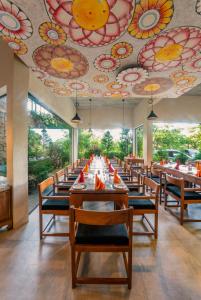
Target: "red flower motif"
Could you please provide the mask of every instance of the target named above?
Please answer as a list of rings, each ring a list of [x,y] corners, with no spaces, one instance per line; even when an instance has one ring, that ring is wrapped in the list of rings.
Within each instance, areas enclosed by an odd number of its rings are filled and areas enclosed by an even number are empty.
[[[138,59],[139,64],[149,71],[164,71],[169,69],[174,68],[187,62],[195,56],[197,52],[201,50],[201,29],[197,27],[181,27],[166,31],[150,41],[143,47],[139,54]]]
[[[93,47],[102,46],[110,43],[117,39],[122,33],[124,33],[129,24],[133,7],[132,0],[101,0],[103,1],[95,0],[73,0],[46,0],[48,10],[54,20],[62,26],[70,38],[79,45]]]
[[[13,38],[21,39],[25,40],[31,36],[33,32],[32,25],[30,21],[23,11],[10,1],[6,0],[1,0],[0,3],[0,32],[4,35],[9,36]]]

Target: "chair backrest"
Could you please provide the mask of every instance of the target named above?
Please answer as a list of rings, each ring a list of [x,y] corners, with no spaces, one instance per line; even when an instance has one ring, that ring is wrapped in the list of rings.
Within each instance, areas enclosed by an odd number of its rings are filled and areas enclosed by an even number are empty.
[[[47,195],[46,196],[50,194],[53,191],[54,187],[54,178],[52,177],[50,177],[46,179],[40,183],[38,185],[39,198],[40,200],[43,196]]]
[[[184,187],[184,179],[182,178],[173,177],[173,176],[166,174],[166,182],[172,184],[181,188],[182,190]]]
[[[151,167],[151,175],[155,175],[159,177],[161,176],[161,172],[163,172],[161,170],[153,167]]]
[[[66,181],[67,177],[66,174],[66,170],[64,169],[60,169],[62,170],[57,171],[55,175],[56,179],[56,183],[58,183],[62,181]]]
[[[144,185],[148,187],[154,192],[155,192],[156,195],[158,195],[159,191],[160,185],[158,184],[153,180],[152,179],[145,176],[143,178],[143,185]]]
[[[72,217],[73,221],[76,222],[84,224],[93,225],[106,225],[125,224],[123,223],[129,224],[130,220],[132,220],[132,208],[125,209],[112,211],[107,212],[97,211],[92,211],[80,209],[73,208],[71,209]]]

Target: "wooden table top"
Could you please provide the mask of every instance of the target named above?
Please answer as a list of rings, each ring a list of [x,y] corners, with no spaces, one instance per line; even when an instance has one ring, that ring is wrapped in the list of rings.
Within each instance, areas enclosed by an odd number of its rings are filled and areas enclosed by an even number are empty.
[[[170,165],[170,164],[161,165],[159,164],[155,164],[154,167],[155,167],[162,170],[168,174],[172,175],[177,177],[184,178],[185,181],[191,182],[196,184],[201,185],[201,177],[196,176],[197,170],[193,166],[192,171],[189,171],[187,166],[179,166],[179,170],[175,169],[175,164]]]

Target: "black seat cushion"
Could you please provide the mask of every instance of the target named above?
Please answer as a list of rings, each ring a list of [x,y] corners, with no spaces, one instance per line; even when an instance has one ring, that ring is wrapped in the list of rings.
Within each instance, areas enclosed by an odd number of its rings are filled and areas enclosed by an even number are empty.
[[[93,225],[79,224],[76,236],[76,243],[79,244],[107,244],[124,245],[128,245],[129,241],[127,230],[125,224],[109,225],[101,226],[97,225]]]
[[[159,184],[160,184],[161,181],[159,177],[151,177],[152,180]]]
[[[156,209],[156,206],[155,205],[151,200],[147,199],[129,199],[128,204],[128,205],[133,207],[135,209]],[[142,196],[145,194],[141,193],[133,192],[129,192],[128,195],[131,196]]]
[[[44,200],[42,204],[42,210],[68,210],[69,208],[69,201],[64,199],[53,200],[47,199],[48,200]]]
[[[124,180],[129,181],[130,179],[130,177],[125,175],[120,175],[121,179]]]
[[[156,209],[156,208],[152,201],[148,199],[131,199],[133,200],[129,200],[129,206],[131,206],[135,209],[148,209],[153,210],[151,209]]]
[[[193,191],[188,191],[184,193],[184,199],[187,200],[201,200],[201,194],[198,193]],[[178,186],[172,185],[173,186],[168,185],[166,189],[166,190],[170,192],[176,196],[180,198],[181,198],[181,190]]]
[[[72,183],[68,182],[60,182],[57,184],[57,188],[62,189],[68,189],[73,185],[73,181]]]
[[[69,175],[68,178],[68,180],[76,180],[78,176],[79,175]]]
[[[133,192],[138,190],[140,188],[135,184],[131,184],[127,185],[127,186],[130,192],[132,192],[133,190]]]

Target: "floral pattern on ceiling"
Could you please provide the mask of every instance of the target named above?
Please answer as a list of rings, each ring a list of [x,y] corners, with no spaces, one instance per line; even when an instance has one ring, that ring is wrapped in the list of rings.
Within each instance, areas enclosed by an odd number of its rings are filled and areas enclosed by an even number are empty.
[[[165,97],[176,98],[201,82],[201,0],[194,1],[184,0],[73,0],[45,0],[37,1],[37,6],[35,0],[0,0],[0,36],[17,55],[32,69],[34,76],[41,80],[45,86],[56,95],[66,97],[75,97],[76,88],[80,98],[85,97],[112,97],[116,98],[129,97],[148,97],[152,94],[157,97]]]
[[[197,27],[181,27],[172,29],[161,34],[146,44],[142,49],[139,54],[138,59],[139,64],[149,71],[165,71],[171,68],[175,68],[186,63],[195,56],[197,52],[201,50],[201,29]]]
[[[0,3],[0,31],[3,35],[10,36],[10,37],[24,40],[30,38],[33,32],[32,26],[31,22],[25,13],[16,5],[12,2],[7,0],[1,0]]]
[[[45,72],[52,76],[65,79],[73,79],[78,78],[86,74],[88,70],[88,62],[86,58],[77,50],[66,46],[58,46],[54,47],[50,45],[43,45],[35,50],[33,54],[33,60],[37,66],[37,67],[41,69]]]
[[[165,92],[166,91],[172,87],[173,83],[170,79],[166,78],[158,77],[150,79],[146,79],[143,83],[137,84],[133,87],[133,91],[138,95],[150,95],[148,96],[156,95],[161,93],[161,91]]]
[[[124,32],[129,24],[133,7],[132,0],[86,0],[63,1],[59,0],[45,0],[49,14],[52,16],[53,20],[62,26],[72,41],[82,46],[96,47],[105,45],[114,41]]]
[[[133,36],[139,39],[146,39],[154,36],[158,34],[167,27],[170,22],[174,12],[174,5],[173,0],[155,0],[147,1],[141,0],[136,5],[131,23],[128,28],[128,32]]]

